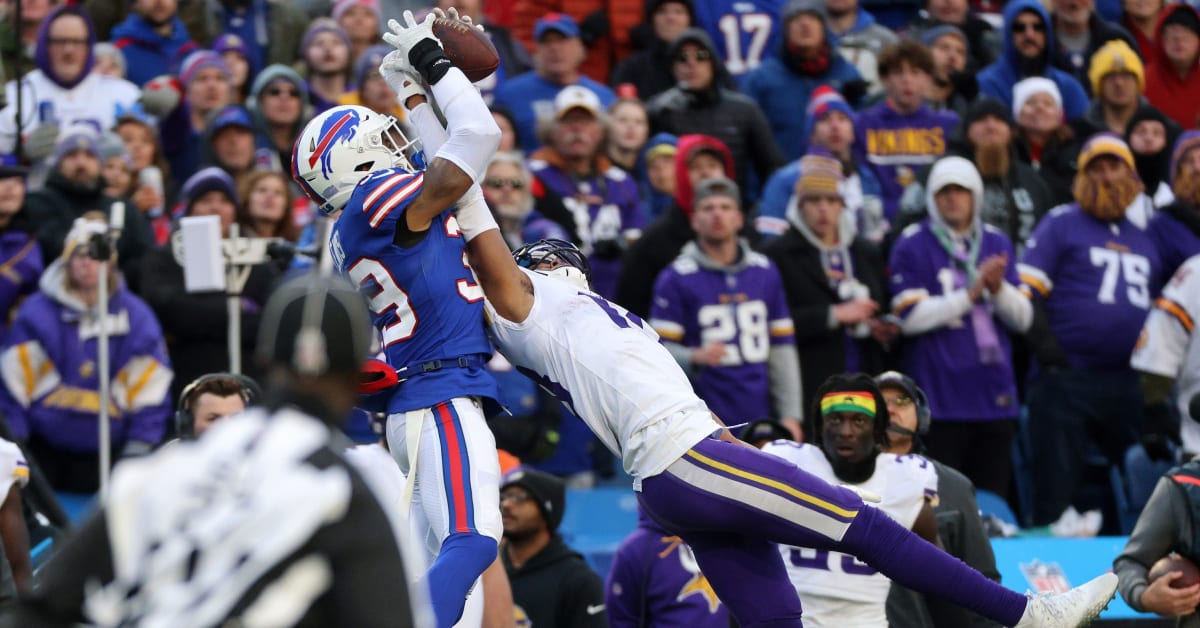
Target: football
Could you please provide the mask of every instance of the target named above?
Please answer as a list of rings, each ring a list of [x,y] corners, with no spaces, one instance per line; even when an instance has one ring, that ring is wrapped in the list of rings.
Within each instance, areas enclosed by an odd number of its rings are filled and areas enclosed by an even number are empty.
[[[1148,581],[1154,581],[1172,571],[1182,572],[1182,576],[1170,583],[1172,588],[1183,588],[1200,583],[1200,569],[1188,559],[1176,554],[1171,554],[1160,559],[1153,565],[1148,573]]]
[[[447,58],[466,75],[470,81],[475,82],[490,76],[499,66],[499,56],[489,37],[483,32],[459,21],[446,18],[435,18],[432,27],[433,33],[441,42]]]

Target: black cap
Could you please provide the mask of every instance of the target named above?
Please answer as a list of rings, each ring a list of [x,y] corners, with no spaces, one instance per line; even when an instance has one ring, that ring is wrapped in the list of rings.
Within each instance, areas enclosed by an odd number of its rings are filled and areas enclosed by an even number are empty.
[[[544,472],[529,468],[519,468],[512,471],[503,478],[500,489],[502,491],[511,486],[519,486],[525,489],[537,503],[540,510],[550,532],[554,534],[562,520],[565,507],[565,483],[560,478]]]
[[[1170,8],[1164,9],[1171,12],[1163,19],[1160,29],[1165,29],[1166,25],[1177,24],[1185,27],[1200,36],[1200,19],[1195,10],[1188,5],[1181,5],[1177,8]]]
[[[985,96],[981,96],[968,108],[963,118],[962,127],[964,137],[969,126],[987,116],[993,116],[1010,126],[1014,125],[1010,109],[997,99]]]
[[[371,340],[371,323],[365,300],[353,286],[340,277],[322,277],[310,273],[289,280],[277,287],[268,300],[262,314],[255,357],[261,366],[282,365],[298,375],[319,376],[330,374],[356,374],[367,356]]]

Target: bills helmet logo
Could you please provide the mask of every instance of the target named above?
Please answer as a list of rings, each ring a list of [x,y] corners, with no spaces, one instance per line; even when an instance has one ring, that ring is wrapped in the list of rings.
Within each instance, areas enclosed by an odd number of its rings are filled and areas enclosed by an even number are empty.
[[[329,177],[332,169],[331,164],[331,147],[341,143],[353,140],[358,131],[360,119],[357,111],[350,109],[340,116],[326,120],[319,133],[319,140],[312,140],[317,144],[311,148],[312,152],[308,159],[310,167],[314,167],[320,160],[323,177]]]

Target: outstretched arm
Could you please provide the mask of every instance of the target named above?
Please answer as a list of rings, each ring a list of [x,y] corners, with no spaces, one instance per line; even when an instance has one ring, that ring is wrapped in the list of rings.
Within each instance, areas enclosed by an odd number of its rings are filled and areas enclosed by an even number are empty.
[[[468,243],[469,262],[476,274],[487,298],[498,314],[507,320],[517,323],[525,321],[533,305],[533,287],[529,279],[517,265],[490,212],[478,186],[471,186],[469,193],[460,200],[456,218]]]

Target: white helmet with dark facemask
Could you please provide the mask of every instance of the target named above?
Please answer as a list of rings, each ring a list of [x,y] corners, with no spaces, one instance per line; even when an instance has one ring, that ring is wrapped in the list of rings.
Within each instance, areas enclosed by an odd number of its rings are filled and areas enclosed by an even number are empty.
[[[590,266],[585,256],[573,243],[558,239],[544,239],[524,246],[513,252],[513,256],[518,265],[551,277],[557,278],[583,289],[590,290]]]
[[[300,134],[293,151],[292,176],[301,186],[306,194],[324,214],[331,214],[341,210],[360,181],[374,171],[386,168],[399,168],[412,172],[419,170],[409,158],[415,148],[415,142],[407,138],[394,118],[379,114],[363,106],[347,105],[332,108],[311,120]]]

